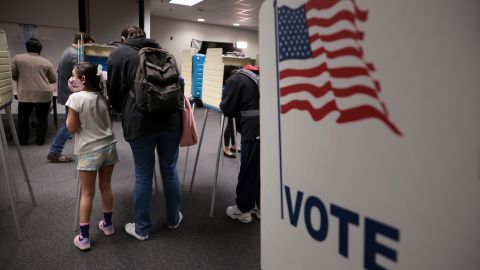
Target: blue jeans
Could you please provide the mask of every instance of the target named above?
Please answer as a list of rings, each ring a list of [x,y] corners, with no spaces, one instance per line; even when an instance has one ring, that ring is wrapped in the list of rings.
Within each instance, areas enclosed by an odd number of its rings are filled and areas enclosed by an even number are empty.
[[[50,148],[49,153],[50,155],[57,156],[61,154],[64,148],[64,146],[67,140],[69,140],[71,136],[66,126],[65,122],[59,129]],[[66,107],[66,118],[68,114],[68,107]]]
[[[61,155],[63,150],[66,142],[70,137],[70,133],[69,133],[65,123],[58,130],[53,142],[51,146],[50,147],[49,154],[55,156]]]
[[[179,180],[176,166],[178,158],[179,148],[179,143],[181,132],[180,130],[174,130],[157,133],[129,141],[130,146],[132,150],[135,166],[134,212],[135,232],[139,235],[144,236],[148,235],[148,231],[151,226],[150,214],[152,191],[152,182],[155,163],[155,148],[157,148],[160,169],[162,176],[167,218],[168,225],[175,225],[179,222],[180,194]]]

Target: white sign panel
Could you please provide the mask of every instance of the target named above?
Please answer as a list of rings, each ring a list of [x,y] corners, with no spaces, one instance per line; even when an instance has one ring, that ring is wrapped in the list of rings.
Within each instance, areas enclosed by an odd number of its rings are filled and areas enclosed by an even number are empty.
[[[261,89],[262,243],[262,269],[480,269],[480,93],[480,34],[480,2],[472,0],[451,1],[295,0],[266,0],[260,12]]]
[[[1,107],[11,102],[13,99],[12,76],[11,72],[10,59],[10,53],[8,47],[6,33],[2,30],[0,30],[0,107]]]

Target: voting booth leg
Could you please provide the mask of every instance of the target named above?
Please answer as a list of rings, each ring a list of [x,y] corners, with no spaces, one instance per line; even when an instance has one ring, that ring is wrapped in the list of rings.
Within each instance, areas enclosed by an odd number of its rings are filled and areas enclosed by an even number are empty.
[[[202,128],[201,134],[197,151],[193,170],[192,177],[190,185],[190,192],[192,192],[193,185],[196,171],[198,160],[199,154],[201,147],[203,139],[205,128],[207,121],[209,109],[207,107],[206,109],[204,121]]]
[[[11,205],[14,222],[16,227],[17,235],[19,240],[22,240],[22,235],[18,219],[15,202],[13,194],[13,191],[12,186],[10,182],[9,169],[7,163],[7,156],[5,152],[4,146],[0,147],[0,160],[1,158],[4,174],[4,176],[7,182],[7,186],[8,190],[10,203]],[[1,142],[2,140],[2,146],[3,144],[5,139],[4,137],[5,131],[2,124],[0,127],[0,133],[1,131],[2,135],[0,138]],[[0,122],[1,124],[1,120],[0,118]]]
[[[18,188],[15,181],[15,178],[12,173],[11,169],[7,172],[9,172],[9,179],[8,184],[9,184],[12,191],[13,200],[16,202],[18,201],[18,195],[19,193]],[[1,146],[5,156],[9,158],[8,147],[8,143],[5,134],[6,133],[2,123],[0,120],[1,140]],[[6,159],[6,163],[9,168],[14,168],[12,166],[11,159]]]
[[[235,139],[235,142],[237,146],[237,150],[238,149],[238,145],[240,145],[239,143],[236,134],[237,136],[236,127],[236,122],[234,117],[233,120],[233,135]],[[239,157],[238,157],[240,153],[241,152],[237,151],[235,157],[235,159],[237,171],[239,173],[240,168],[239,165]]]
[[[216,192],[216,188],[218,180],[218,174],[220,157],[220,153],[223,152],[222,147],[222,141],[224,129],[225,118],[223,114],[222,114],[221,118],[221,122],[220,135],[218,146],[217,157],[216,161],[215,178],[212,192],[211,203],[210,212],[209,217],[213,217],[213,213],[215,200]]]
[[[183,174],[182,183],[182,187],[184,187],[186,173],[187,167],[188,158],[189,150],[190,147],[187,147],[186,152],[185,161]]]
[[[185,158],[184,170],[183,172],[182,185],[182,189],[184,186],[186,173],[188,160],[189,150],[189,148],[191,147],[187,146]],[[195,103],[196,105],[195,101],[192,106],[192,113],[193,115],[195,108]]]
[[[33,205],[36,206],[36,201],[31,184],[25,164],[22,153],[21,152],[19,143],[12,115],[10,106],[8,106],[4,109],[6,110],[7,118],[14,142],[19,158],[24,175],[25,179],[30,195]]]
[[[155,193],[157,194],[159,193],[158,186],[158,181],[156,171],[155,166],[154,164],[153,177],[155,189]]]
[[[6,157],[9,157],[8,144],[7,138],[6,137],[6,133],[3,125],[3,121],[0,121],[0,126],[2,141],[1,145]],[[18,188],[16,184],[15,178],[12,173],[13,173],[12,170],[9,170],[9,177],[10,181],[8,182],[13,192],[12,194],[13,196],[14,201],[18,201],[18,195],[19,193]],[[9,168],[13,168],[12,165],[11,159],[7,158],[6,163]]]
[[[81,193],[81,183],[79,175],[79,171],[77,169],[76,176],[76,180],[77,184],[76,189],[76,205],[75,209],[74,222],[72,227],[72,231],[76,231],[78,227],[79,212]]]
[[[156,167],[154,164],[154,172],[153,170],[154,174],[155,190],[156,194],[159,194],[158,177],[157,179],[156,171],[155,167]],[[155,149],[156,154],[153,154],[156,156],[156,160],[155,164],[157,164],[157,160],[159,163],[159,158],[158,153]],[[158,162],[159,166],[158,165],[159,169],[159,174],[161,180],[162,177],[160,167],[160,165]]]
[[[56,103],[57,98],[55,95],[52,99],[53,118],[53,120],[54,126],[57,131],[58,128],[58,120],[57,105],[57,101]]]

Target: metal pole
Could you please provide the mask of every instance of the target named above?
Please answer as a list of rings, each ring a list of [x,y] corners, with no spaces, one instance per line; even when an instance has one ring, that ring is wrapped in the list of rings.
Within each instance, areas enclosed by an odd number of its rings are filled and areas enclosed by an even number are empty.
[[[31,184],[23,157],[20,147],[16,131],[14,124],[10,106],[8,106],[5,108],[7,115],[7,121],[8,121],[14,142],[20,161],[23,171],[24,175],[33,205],[35,206],[37,205],[36,201]]]
[[[239,160],[238,156],[240,152],[238,150],[238,144],[236,128],[236,122],[234,117],[233,120],[233,131],[234,135],[233,135],[235,139],[235,144],[237,148],[236,155],[235,155],[237,171],[239,173],[240,171]]]
[[[76,231],[78,227],[79,211],[81,195],[81,183],[79,175],[79,171],[77,169],[76,176],[77,185],[76,188],[76,205],[75,209],[74,222],[72,227],[72,231]]]
[[[22,239],[22,235],[18,219],[15,202],[13,196],[13,192],[9,177],[9,171],[7,163],[7,157],[5,151],[5,150],[4,146],[0,147],[0,159],[2,160],[2,164],[4,169],[4,175],[7,182],[7,186],[9,194],[9,198],[12,210],[14,221],[16,228],[18,238],[21,242]],[[2,144],[4,143],[3,140],[6,140],[4,127],[3,126],[2,120],[0,118],[0,133],[2,133],[0,140],[2,140]]]
[[[156,172],[155,166],[154,164],[153,179],[154,179],[155,193],[157,194],[159,193],[158,186],[158,182]]]
[[[192,192],[193,185],[196,171],[198,160],[199,154],[201,147],[203,139],[205,128],[208,116],[209,109],[207,107],[206,109],[204,121],[202,128],[201,134],[198,147],[195,161],[193,170],[192,177],[190,185],[190,192]]]
[[[158,179],[157,177],[155,165],[156,165],[158,159],[158,163],[160,160],[158,154],[157,149],[155,149],[156,154],[156,156],[154,152],[154,155],[156,158],[153,170],[154,183],[155,187],[155,193],[158,194],[159,194]],[[160,177],[161,179],[161,174],[160,165],[159,163],[159,169]]]
[[[182,187],[184,187],[184,185],[186,173],[188,160],[189,150],[190,147],[188,145],[187,148],[186,152],[184,168],[182,182]],[[193,102],[192,109],[192,113],[193,115],[195,108],[195,104],[197,103]]]
[[[163,184],[163,179],[161,169],[160,163],[160,159],[158,151],[156,152],[157,154],[156,156],[159,163],[159,175],[158,177],[162,182]],[[156,184],[157,192],[158,193],[159,191],[158,178]]]
[[[12,173],[12,170],[9,170],[9,175],[10,181],[8,182],[13,191],[13,197],[14,201],[18,201],[18,195],[19,193],[15,178]],[[6,133],[3,124],[3,122],[0,116],[0,129],[4,131],[1,134],[2,139],[2,143],[1,145],[5,154],[6,157],[9,157],[8,148],[8,142],[6,137]],[[13,168],[10,158],[6,160],[8,166],[12,167]]]
[[[225,118],[223,114],[222,114],[221,118],[221,122],[220,135],[218,146],[217,157],[216,162],[215,177],[212,194],[211,200],[211,204],[209,217],[213,217],[213,213],[215,200],[216,192],[216,188],[218,180],[218,174],[220,157],[220,153],[222,150],[222,142],[224,126]]]

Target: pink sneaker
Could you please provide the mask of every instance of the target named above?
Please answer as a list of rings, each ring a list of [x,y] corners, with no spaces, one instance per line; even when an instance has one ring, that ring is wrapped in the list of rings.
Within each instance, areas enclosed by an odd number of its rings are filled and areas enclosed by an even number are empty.
[[[103,233],[107,236],[114,234],[114,227],[112,223],[110,226],[105,226],[104,220],[101,220],[98,225],[99,229],[103,231]]]
[[[78,247],[81,251],[90,249],[90,242],[89,238],[84,238],[80,240],[81,235],[77,235],[74,239],[74,245]]]

